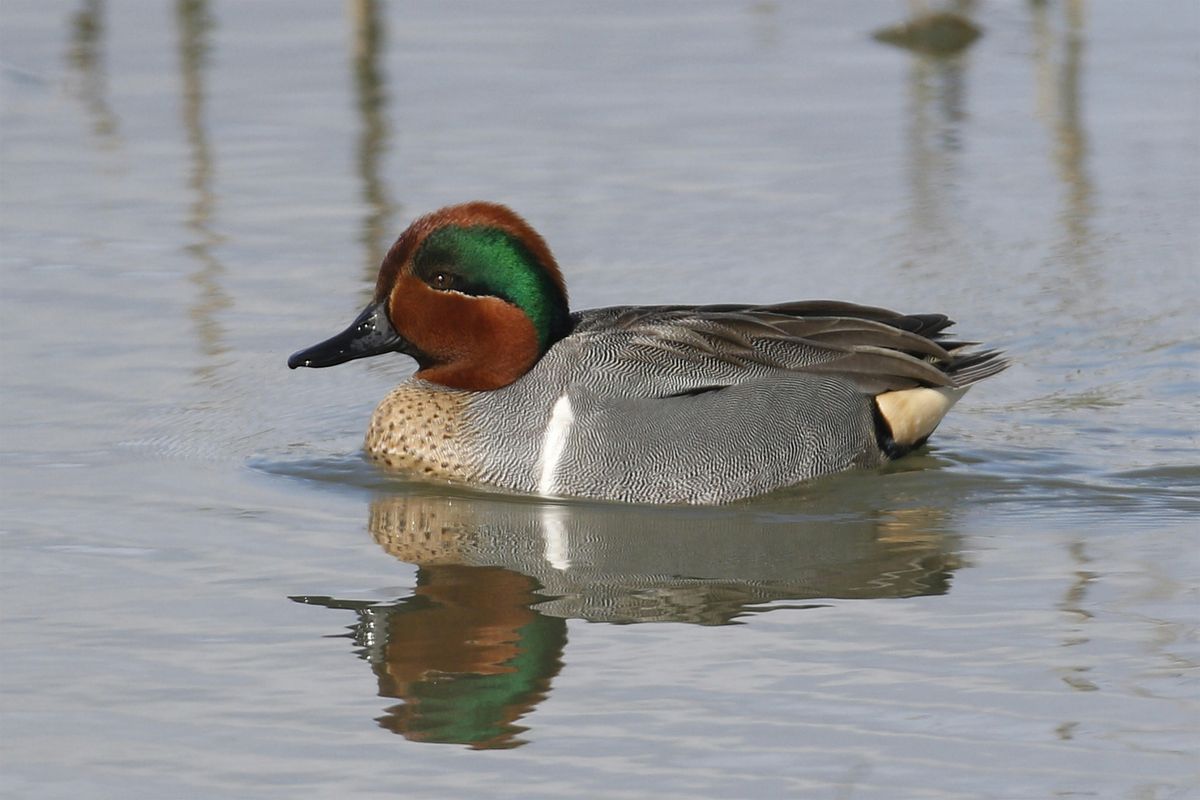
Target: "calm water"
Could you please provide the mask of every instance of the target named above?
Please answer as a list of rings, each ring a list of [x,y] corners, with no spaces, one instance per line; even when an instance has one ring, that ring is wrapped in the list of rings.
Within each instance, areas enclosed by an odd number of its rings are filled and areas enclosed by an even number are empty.
[[[555,3],[83,2],[5,1],[0,14],[3,538],[0,793],[20,798],[715,797],[912,798],[1180,798],[1200,795],[1199,540],[1200,8],[1191,1],[961,3],[986,32],[963,56],[939,60],[871,40],[908,7],[900,2],[609,4],[568,13]],[[964,334],[1010,350],[1013,368],[971,391],[928,450],[881,474],[843,476],[729,508],[681,509],[547,502],[384,479],[357,458],[369,410],[412,366],[400,356],[323,371],[286,371],[286,354],[341,329],[362,306],[381,252],[413,215],[473,197],[508,202],[531,220],[557,250],[577,308],[618,303],[765,301],[827,297],[954,315]]]

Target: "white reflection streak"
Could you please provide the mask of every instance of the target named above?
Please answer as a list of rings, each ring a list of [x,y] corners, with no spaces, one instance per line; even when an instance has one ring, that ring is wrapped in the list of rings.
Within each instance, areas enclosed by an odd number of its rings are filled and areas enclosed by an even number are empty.
[[[544,546],[544,558],[555,570],[564,571],[571,567],[568,536],[562,507],[556,506],[548,506],[543,508],[542,519],[542,526]]]

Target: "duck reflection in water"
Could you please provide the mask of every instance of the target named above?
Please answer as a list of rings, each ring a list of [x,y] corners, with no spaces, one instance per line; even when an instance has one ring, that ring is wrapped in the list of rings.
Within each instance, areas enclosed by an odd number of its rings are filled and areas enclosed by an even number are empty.
[[[736,623],[739,617],[770,610],[820,607],[813,599],[910,597],[945,593],[957,562],[948,545],[942,509],[912,508],[850,521],[809,506],[802,520],[760,504],[740,509],[639,508],[604,504],[558,504],[473,494],[435,495],[426,487],[407,494],[379,496],[371,504],[369,531],[386,552],[419,568],[413,594],[393,602],[336,599],[322,596],[294,597],[299,602],[354,611],[359,618],[350,635],[377,677],[380,696],[402,700],[377,720],[381,726],[414,741],[464,744],[476,749],[512,748],[524,743],[518,721],[547,697],[551,682],[563,666],[567,618],[610,623],[677,622],[716,626]]]
[[[538,613],[531,607],[539,601],[532,578],[499,567],[477,567],[455,564],[433,564],[420,568],[414,595],[398,602],[381,604],[308,597],[298,601],[357,611],[358,621],[351,634],[362,657],[370,662],[377,677],[380,695],[405,701],[389,708],[377,721],[383,727],[414,741],[468,744],[477,749],[501,749],[524,743],[515,736],[525,729],[513,723],[545,698],[551,680],[559,671],[566,638],[566,621]]]

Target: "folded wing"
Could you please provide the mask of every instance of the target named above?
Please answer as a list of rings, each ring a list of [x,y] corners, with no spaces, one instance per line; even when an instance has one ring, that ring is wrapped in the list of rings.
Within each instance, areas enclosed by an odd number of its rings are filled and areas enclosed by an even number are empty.
[[[959,389],[1002,370],[1008,365],[995,350],[970,350],[973,343],[948,340],[943,332],[954,323],[943,314],[905,315],[883,309],[833,301],[809,301],[774,305],[654,306],[611,308],[588,312],[579,319],[574,333],[587,338],[606,338],[600,348],[612,355],[609,365],[631,395],[667,397],[719,388],[780,371],[818,374],[850,382],[865,394],[874,395],[915,388]]]

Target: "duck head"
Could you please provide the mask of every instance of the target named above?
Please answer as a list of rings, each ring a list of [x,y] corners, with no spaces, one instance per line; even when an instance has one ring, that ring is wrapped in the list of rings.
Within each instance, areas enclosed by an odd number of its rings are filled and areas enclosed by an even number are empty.
[[[445,208],[416,220],[395,242],[381,264],[373,300],[344,332],[289,357],[288,367],[329,367],[355,359],[401,351],[417,360],[419,378],[453,388],[468,390],[489,390],[507,386],[529,370],[554,342],[569,333],[570,323],[566,291],[560,271],[545,241],[530,225],[509,209],[498,204],[475,202]]]

